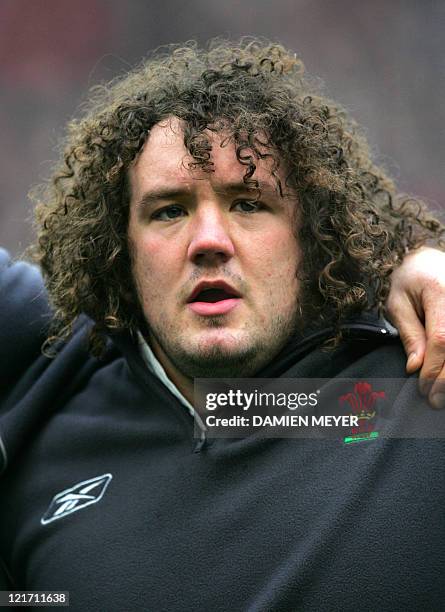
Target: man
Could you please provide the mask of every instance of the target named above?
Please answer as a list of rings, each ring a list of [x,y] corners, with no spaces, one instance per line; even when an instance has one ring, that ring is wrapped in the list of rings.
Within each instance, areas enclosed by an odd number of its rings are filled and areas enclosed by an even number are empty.
[[[371,309],[384,307],[390,277],[405,253],[441,236],[444,228],[414,200],[397,196],[393,183],[371,160],[360,131],[335,104],[319,96],[304,79],[300,62],[278,45],[218,43],[207,52],[188,46],[151,60],[119,82],[96,93],[87,116],[71,124],[64,160],[38,205],[39,241],[35,253],[46,278],[52,312],[37,269],[21,263],[3,270],[5,305],[2,312],[6,391],[0,410],[4,475],[1,481],[0,540],[5,573],[14,589],[69,591],[72,610],[202,610],[439,609],[444,595],[440,579],[444,558],[442,506],[444,496],[441,441],[377,439],[349,446],[338,440],[268,440],[252,435],[239,440],[214,440],[203,429],[198,439],[193,433],[194,377],[390,377],[404,380],[395,404],[403,411],[405,364],[394,330]],[[404,318],[402,300],[412,300],[419,314],[425,309],[428,341],[444,332],[439,305],[444,295],[431,292],[431,276],[423,274],[412,292],[392,299],[394,320]],[[438,406],[444,356],[436,337],[425,355],[423,392]],[[411,372],[421,367],[426,345],[412,311],[406,333]],[[441,253],[425,249],[407,262],[444,261]],[[418,397],[423,417],[434,426],[442,417]],[[405,263],[392,277],[403,287]],[[53,319],[45,356],[39,353]]]

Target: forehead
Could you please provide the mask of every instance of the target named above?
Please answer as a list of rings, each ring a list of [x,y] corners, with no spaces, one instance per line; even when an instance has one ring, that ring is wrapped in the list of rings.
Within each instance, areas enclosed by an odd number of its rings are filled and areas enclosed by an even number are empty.
[[[170,118],[154,125],[144,146],[137,158],[129,170],[129,175],[132,192],[164,186],[169,183],[190,185],[193,180],[204,179],[216,184],[232,183],[241,181],[248,167],[237,160],[235,144],[224,131],[215,133],[210,131],[205,132],[212,146],[211,157],[213,172],[206,172],[199,167],[191,168],[190,165],[196,161],[187,150],[184,144],[184,133],[180,120],[176,118]],[[254,176],[262,185],[276,188],[276,183],[271,174],[273,161],[270,157],[265,159],[254,159],[256,168]]]

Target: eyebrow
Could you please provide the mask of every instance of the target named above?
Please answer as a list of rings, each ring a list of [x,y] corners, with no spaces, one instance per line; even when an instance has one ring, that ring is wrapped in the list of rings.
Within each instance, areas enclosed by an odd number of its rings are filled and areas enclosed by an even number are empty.
[[[141,209],[149,206],[159,201],[172,200],[179,198],[183,198],[191,195],[191,190],[180,187],[168,187],[150,190],[146,192],[141,196],[136,204],[136,208]],[[243,182],[226,183],[215,188],[215,192],[219,194],[230,195],[236,193],[251,193],[259,191],[262,193],[278,193],[278,188],[268,183],[259,183],[258,187],[251,186]]]
[[[138,209],[147,207],[161,200],[173,200],[177,198],[183,197],[190,194],[189,190],[178,188],[160,188],[145,192],[141,197],[136,204],[136,208]]]

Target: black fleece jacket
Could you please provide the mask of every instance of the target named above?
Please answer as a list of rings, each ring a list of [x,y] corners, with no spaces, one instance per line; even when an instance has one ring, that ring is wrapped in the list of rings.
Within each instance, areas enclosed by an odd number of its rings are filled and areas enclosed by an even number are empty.
[[[53,361],[39,353],[50,315],[39,271],[24,263],[10,265],[6,253],[0,251],[0,339],[2,392],[0,406],[0,547],[4,577],[4,586],[18,590],[69,590],[71,611],[296,611],[342,611],[443,610],[445,598],[445,445],[441,439],[394,439],[382,437],[348,445],[342,440],[266,439],[253,435],[238,439],[195,439],[193,420],[185,408],[144,365],[136,347],[125,334],[110,341],[102,361],[89,355],[85,338],[90,322],[85,318]],[[404,353],[391,329],[369,320],[349,326],[346,339],[334,354],[320,351],[324,331],[289,347],[262,372],[262,376],[346,378],[386,377],[405,379]],[[443,414],[432,411],[420,397],[416,397],[417,419],[440,425]],[[407,408],[407,387],[399,385],[396,410],[403,416]]]

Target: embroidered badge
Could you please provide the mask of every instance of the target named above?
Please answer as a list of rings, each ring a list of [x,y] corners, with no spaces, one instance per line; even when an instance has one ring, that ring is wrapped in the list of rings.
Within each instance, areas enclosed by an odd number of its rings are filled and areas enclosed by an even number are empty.
[[[385,399],[386,395],[384,391],[373,391],[371,384],[364,382],[359,382],[354,385],[354,391],[341,396],[339,399],[340,404],[348,403],[352,410],[352,414],[358,417],[358,425],[351,428],[351,434],[343,439],[345,444],[360,442],[377,438],[380,433],[375,429],[377,413],[376,408],[376,403],[378,399]]]

